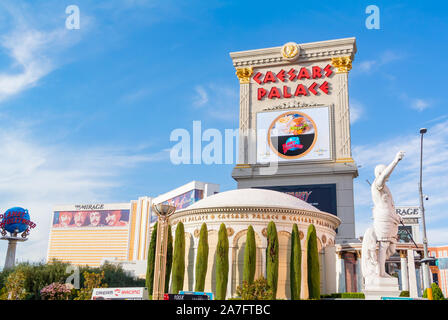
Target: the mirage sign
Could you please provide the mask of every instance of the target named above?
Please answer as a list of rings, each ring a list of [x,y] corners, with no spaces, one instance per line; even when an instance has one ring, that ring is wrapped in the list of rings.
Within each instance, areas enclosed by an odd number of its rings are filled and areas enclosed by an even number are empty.
[[[418,206],[396,206],[395,209],[397,214],[398,214],[404,218],[417,218],[421,216],[420,214],[420,210]]]

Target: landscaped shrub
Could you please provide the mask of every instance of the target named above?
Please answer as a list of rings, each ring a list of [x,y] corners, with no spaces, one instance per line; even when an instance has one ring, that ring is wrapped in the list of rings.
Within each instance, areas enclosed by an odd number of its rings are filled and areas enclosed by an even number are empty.
[[[224,300],[226,295],[229,268],[228,251],[229,247],[227,231],[226,227],[224,223],[222,223],[219,230],[218,235],[218,241],[216,251],[216,300]]]
[[[291,247],[290,270],[290,282],[291,296],[291,300],[300,300],[301,282],[301,263],[302,253],[301,246],[300,237],[298,229],[297,224],[294,224],[293,226],[291,238]]]
[[[23,287],[26,294],[16,298],[31,300],[42,300],[41,290],[52,283],[59,283],[64,284],[68,279],[68,277],[74,275],[75,272],[79,274],[79,284],[80,288],[86,288],[86,280],[84,276],[85,272],[97,274],[103,273],[104,275],[102,282],[110,287],[145,287],[145,280],[136,278],[117,264],[105,263],[99,267],[79,266],[75,268],[71,264],[52,259],[49,263],[21,263],[11,269],[3,270],[0,274],[0,287],[3,287],[0,291],[0,299],[7,299],[9,295],[6,285],[8,276],[19,271],[23,276]],[[72,288],[69,299],[74,299],[77,295],[77,289]],[[78,285],[74,281],[72,285]]]
[[[151,294],[153,293],[153,286],[154,274],[155,262],[156,250],[157,230],[158,224],[157,221],[154,225],[151,235],[150,243],[149,245],[147,257],[147,261],[146,282],[146,286],[148,289],[148,293]]]
[[[245,248],[244,253],[243,281],[250,283],[251,285],[254,281],[256,266],[256,250],[255,235],[253,227],[249,226],[247,231]]]
[[[349,292],[347,293],[337,293],[321,295],[320,297],[323,298],[329,298],[356,299],[365,299],[365,297],[364,293],[360,292]]]
[[[272,290],[272,298],[274,301],[276,297],[278,278],[278,273],[279,257],[278,259],[279,248],[278,237],[276,227],[274,222],[270,221],[268,225],[267,232],[267,237],[266,260],[266,266],[267,282],[269,286]]]
[[[84,281],[84,287],[79,290],[78,295],[75,299],[76,300],[91,300],[92,295],[94,287],[95,288],[104,288],[109,286],[107,284],[103,282],[104,278],[104,270],[100,273],[88,272],[84,272],[83,275],[85,280]]]
[[[307,244],[307,259],[308,283],[309,299],[320,299],[320,281],[319,258],[318,254],[317,241],[316,230],[313,224],[310,224],[308,228],[306,244]]]
[[[436,283],[432,283],[431,286],[432,290],[433,300],[446,300],[440,288]],[[423,294],[423,298],[428,298],[427,295],[427,289],[425,289]]]
[[[208,233],[207,226],[204,222],[201,227],[198,246],[197,253],[196,263],[195,278],[195,291],[203,292],[205,287],[205,281],[208,264],[208,256],[209,252],[208,239]]]
[[[410,295],[409,291],[401,291],[400,296],[401,297],[410,297]]]
[[[173,257],[172,278],[172,292],[176,294],[183,289],[185,269],[185,235],[183,223],[179,222],[176,229],[174,249]]]
[[[172,231],[171,226],[168,226],[168,242],[167,246],[166,265],[165,288],[164,292],[168,294],[169,288],[169,284],[171,273],[173,261],[173,242]]]
[[[72,288],[66,284],[58,283],[57,281],[46,286],[40,291],[42,299],[45,300],[68,300],[71,294],[71,290]]]
[[[266,279],[263,277],[261,277],[252,283],[244,280],[242,285],[237,287],[236,293],[238,296],[238,298],[232,298],[236,300],[238,299],[245,300],[272,300],[272,291],[269,286]]]

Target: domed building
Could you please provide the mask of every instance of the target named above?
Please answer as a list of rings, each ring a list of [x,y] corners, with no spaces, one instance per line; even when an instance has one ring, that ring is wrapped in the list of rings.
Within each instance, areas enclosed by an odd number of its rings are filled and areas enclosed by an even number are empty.
[[[227,291],[227,298],[234,296],[238,285],[242,283],[244,253],[247,229],[251,224],[254,229],[256,242],[256,268],[255,279],[261,276],[266,277],[266,258],[265,254],[267,245],[266,231],[269,222],[273,221],[276,225],[279,243],[279,264],[277,298],[282,299],[290,299],[290,279],[289,270],[291,239],[291,234],[294,222],[298,225],[302,249],[302,298],[306,298],[308,293],[306,281],[306,248],[305,243],[308,226],[313,223],[316,229],[321,263],[321,286],[324,290],[326,286],[326,264],[330,263],[333,267],[330,273],[334,274],[334,262],[325,261],[335,257],[334,250],[326,259],[325,248],[330,247],[334,248],[336,230],[342,221],[334,215],[320,211],[311,205],[293,196],[280,192],[262,189],[239,189],[215,194],[197,202],[185,209],[177,211],[171,216],[170,221],[174,235],[176,227],[179,222],[184,223],[186,246],[186,267],[184,285],[184,290],[194,290],[194,275],[196,255],[201,225],[205,222],[207,226],[209,247],[208,266],[206,277],[205,291],[215,293],[216,286],[215,279],[215,256],[219,229],[222,222],[226,225],[229,242],[229,271]]]

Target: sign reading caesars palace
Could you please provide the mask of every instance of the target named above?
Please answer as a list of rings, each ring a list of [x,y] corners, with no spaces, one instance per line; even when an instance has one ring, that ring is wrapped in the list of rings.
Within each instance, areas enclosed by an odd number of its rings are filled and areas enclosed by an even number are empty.
[[[288,193],[303,199],[312,199],[309,203],[321,210],[337,215],[342,220],[342,224],[338,229],[338,239],[348,241],[355,238],[354,223],[353,180],[358,174],[356,165],[351,155],[349,106],[348,99],[348,75],[356,50],[355,38],[347,38],[326,41],[300,44],[290,42],[280,47],[234,52],[230,54],[240,82],[240,110],[238,163],[231,174],[238,183],[238,188],[264,188]]]

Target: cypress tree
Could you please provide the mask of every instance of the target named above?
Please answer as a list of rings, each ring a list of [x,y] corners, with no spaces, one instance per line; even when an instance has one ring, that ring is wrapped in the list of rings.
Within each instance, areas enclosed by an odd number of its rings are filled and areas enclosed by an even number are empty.
[[[306,241],[307,245],[307,261],[308,281],[309,299],[320,299],[320,279],[319,260],[317,244],[317,239],[316,230],[313,224],[310,224],[308,228]]]
[[[300,300],[301,282],[301,261],[302,255],[301,248],[300,235],[298,229],[297,224],[293,225],[291,240],[291,247],[290,270],[290,278],[291,296],[291,300]]]
[[[201,227],[199,241],[198,245],[196,262],[195,279],[195,291],[204,292],[206,274],[207,270],[209,249],[208,242],[208,235],[207,226],[204,222]]]
[[[184,279],[185,267],[185,240],[184,227],[182,222],[179,222],[176,229],[175,238],[174,251],[173,255],[172,278],[172,289],[173,293],[177,294],[178,292],[183,290]]]
[[[274,222],[270,221],[268,225],[267,232],[267,240],[266,265],[267,281],[269,286],[272,290],[272,299],[275,300],[276,298],[277,286],[278,280],[279,252],[279,248],[278,237],[276,227]]]
[[[256,250],[255,235],[253,227],[250,224],[247,231],[246,241],[244,253],[244,262],[243,277],[243,281],[247,281],[251,285],[254,281],[255,272],[256,266]]]
[[[154,274],[156,246],[157,231],[157,227],[158,223],[156,222],[154,225],[153,230],[151,234],[150,244],[149,245],[147,257],[147,263],[146,282],[146,286],[148,289],[148,294],[151,295],[153,294],[153,286]]]
[[[165,284],[165,288],[164,292],[168,294],[169,288],[169,284],[171,273],[173,258],[173,241],[171,225],[169,226],[168,227],[168,235],[167,254],[166,269]]]
[[[218,235],[218,240],[216,252],[216,300],[224,300],[226,295],[229,267],[228,252],[229,246],[226,225],[222,223],[219,230]]]

